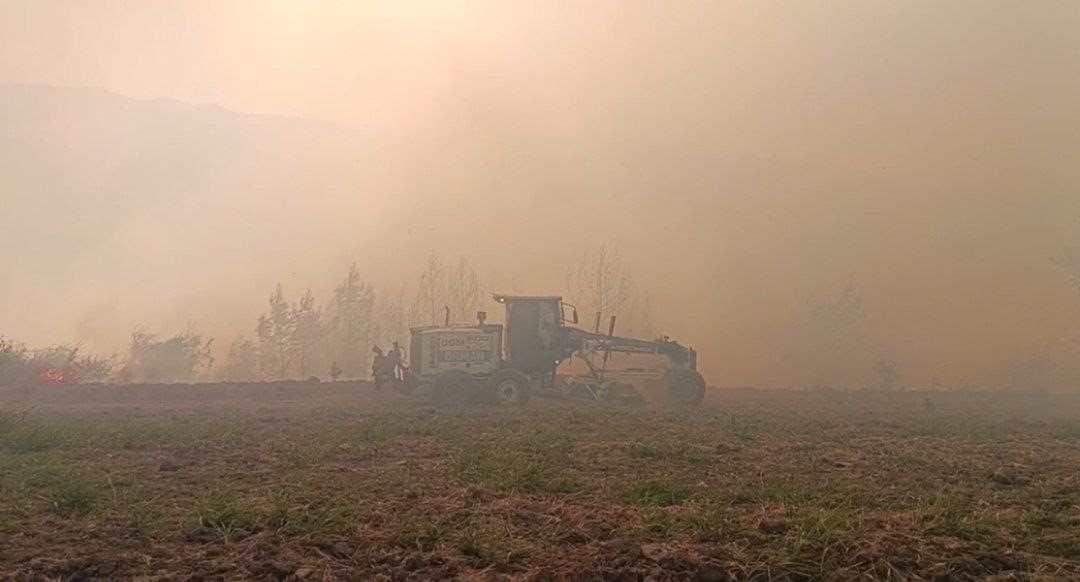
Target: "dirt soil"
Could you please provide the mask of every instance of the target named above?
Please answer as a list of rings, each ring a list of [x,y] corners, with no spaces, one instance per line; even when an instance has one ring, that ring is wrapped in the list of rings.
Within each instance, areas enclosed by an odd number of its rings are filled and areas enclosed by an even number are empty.
[[[1080,579],[1080,396],[711,390],[700,408],[616,408],[537,399],[521,409],[436,410],[423,401],[393,393],[376,394],[368,383],[288,383],[0,388],[0,578],[29,580],[134,578],[180,580],[251,579],[701,579]]]

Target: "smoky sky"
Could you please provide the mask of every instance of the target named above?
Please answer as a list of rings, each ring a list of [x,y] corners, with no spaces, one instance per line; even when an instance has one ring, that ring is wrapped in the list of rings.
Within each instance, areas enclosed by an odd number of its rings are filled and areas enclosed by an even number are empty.
[[[0,1],[0,266],[0,333],[32,343],[80,342],[90,350],[120,350],[135,324],[166,333],[192,323],[224,343],[250,330],[276,282],[295,298],[309,287],[323,298],[354,261],[370,282],[392,292],[410,283],[432,250],[473,259],[488,290],[565,294],[566,274],[584,251],[605,243],[619,248],[639,287],[653,297],[651,318],[658,329],[698,347],[711,385],[805,385],[810,383],[808,312],[852,284],[862,291],[865,353],[851,356],[852,367],[885,357],[896,362],[909,384],[991,384],[1004,372],[1055,352],[1080,319],[1080,298],[1055,261],[1063,245],[1080,245],[1080,6],[1070,2],[832,2],[818,5],[780,2],[112,2]]]

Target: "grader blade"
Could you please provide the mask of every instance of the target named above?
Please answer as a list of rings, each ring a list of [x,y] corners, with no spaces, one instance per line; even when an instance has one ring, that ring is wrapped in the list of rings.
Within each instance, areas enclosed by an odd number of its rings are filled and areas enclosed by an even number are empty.
[[[603,402],[619,405],[642,405],[646,403],[644,396],[631,384],[623,382],[612,381],[605,383],[601,398]]]

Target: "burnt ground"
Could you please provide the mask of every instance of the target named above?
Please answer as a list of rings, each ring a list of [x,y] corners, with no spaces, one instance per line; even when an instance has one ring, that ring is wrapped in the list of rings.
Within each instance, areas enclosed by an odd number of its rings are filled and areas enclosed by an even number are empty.
[[[14,579],[407,579],[837,579],[1080,579],[1080,396],[711,390],[703,406],[687,410],[658,407],[615,408],[536,399],[524,409],[437,410],[404,395],[374,393],[366,382],[0,388],[0,577]]]

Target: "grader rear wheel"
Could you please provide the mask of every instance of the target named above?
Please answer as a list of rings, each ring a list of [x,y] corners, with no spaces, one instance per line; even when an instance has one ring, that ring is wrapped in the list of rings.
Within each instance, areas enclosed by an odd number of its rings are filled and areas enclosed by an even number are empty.
[[[436,404],[443,407],[454,407],[468,405],[477,401],[481,388],[480,383],[472,376],[462,371],[456,370],[450,370],[440,375],[435,379],[432,392],[433,399]]]

